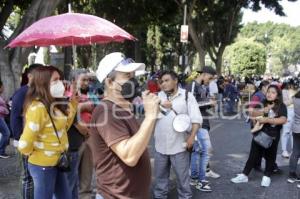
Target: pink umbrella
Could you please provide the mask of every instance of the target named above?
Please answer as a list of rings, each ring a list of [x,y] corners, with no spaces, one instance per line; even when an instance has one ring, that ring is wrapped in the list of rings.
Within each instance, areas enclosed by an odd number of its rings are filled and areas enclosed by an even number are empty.
[[[19,35],[13,40],[9,43],[8,47],[18,47],[43,46],[56,45],[60,46],[83,45],[89,45],[93,43],[108,43],[113,41],[116,42],[122,42],[125,40],[136,40],[133,36],[124,30],[112,23],[106,20],[92,15],[75,13],[67,13],[63,14],[44,18],[36,22],[26,29]]]

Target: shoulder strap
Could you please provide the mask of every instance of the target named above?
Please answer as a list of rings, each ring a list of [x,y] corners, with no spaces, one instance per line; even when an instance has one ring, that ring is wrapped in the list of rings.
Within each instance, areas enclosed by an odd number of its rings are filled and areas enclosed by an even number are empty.
[[[192,82],[192,86],[191,90],[192,94],[194,94],[195,86],[195,81]]]
[[[189,91],[187,89],[185,92],[185,102],[186,100],[187,110],[188,108],[188,95]]]
[[[185,93],[185,100],[187,104],[188,102],[188,90],[186,90]]]
[[[52,124],[55,131],[55,133],[59,142],[60,145],[61,143],[61,142],[58,135],[57,129],[54,122],[52,117],[51,116],[50,112],[46,106],[45,107],[46,109]]]

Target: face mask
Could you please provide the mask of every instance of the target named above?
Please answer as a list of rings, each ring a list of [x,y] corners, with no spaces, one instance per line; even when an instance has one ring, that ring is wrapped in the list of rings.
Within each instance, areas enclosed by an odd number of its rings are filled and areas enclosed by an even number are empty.
[[[52,82],[50,86],[50,93],[52,97],[56,98],[60,98],[64,97],[65,88],[63,82],[61,80],[57,80],[59,81]]]
[[[142,91],[137,80],[134,78],[132,78],[130,79],[124,83],[125,84],[120,85],[122,90],[121,89],[121,93],[125,100],[132,101],[135,97],[140,96]]]

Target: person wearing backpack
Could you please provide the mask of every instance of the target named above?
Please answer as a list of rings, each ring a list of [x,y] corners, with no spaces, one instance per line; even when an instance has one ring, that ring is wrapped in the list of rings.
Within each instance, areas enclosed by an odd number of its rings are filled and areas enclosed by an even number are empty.
[[[161,101],[161,106],[169,111],[165,115],[160,115],[155,125],[154,138],[155,145],[154,166],[155,185],[154,188],[154,198],[167,198],[169,187],[169,179],[171,166],[175,172],[177,180],[177,190],[179,199],[192,199],[192,193],[190,183],[189,171],[190,163],[190,151],[192,148],[195,140],[195,136],[202,122],[202,117],[196,100],[192,93],[188,92],[184,89],[180,88],[178,84],[178,75],[173,71],[164,71],[160,76],[160,84],[161,90],[158,94],[158,96]],[[190,129],[183,132],[178,132],[173,126],[173,121],[178,114],[184,114],[189,116],[191,123],[191,131]]]

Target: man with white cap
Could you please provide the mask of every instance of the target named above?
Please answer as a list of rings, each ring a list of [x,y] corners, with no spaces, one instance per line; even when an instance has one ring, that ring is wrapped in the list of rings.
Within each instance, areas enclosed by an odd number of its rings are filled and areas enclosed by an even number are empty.
[[[147,148],[150,139],[155,125],[157,115],[159,111],[159,98],[145,90],[142,96],[145,110],[145,120],[139,125],[132,112],[132,106],[131,102],[134,97],[138,95],[139,86],[134,77],[134,72],[145,69],[145,65],[141,63],[136,63],[131,59],[126,59],[122,53],[116,52],[105,56],[100,62],[96,74],[99,81],[105,83],[105,97],[93,112],[91,132],[89,144],[91,148],[93,156],[94,164],[96,170],[98,199],[100,194],[104,199],[113,198],[150,198],[151,169],[149,156]]]

